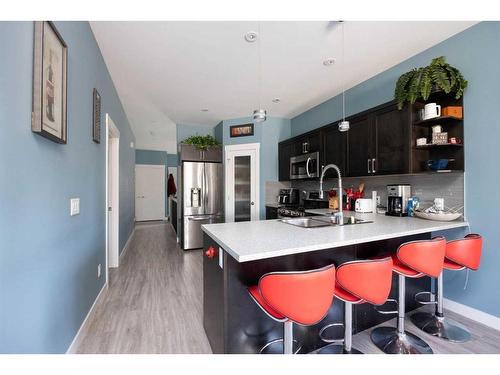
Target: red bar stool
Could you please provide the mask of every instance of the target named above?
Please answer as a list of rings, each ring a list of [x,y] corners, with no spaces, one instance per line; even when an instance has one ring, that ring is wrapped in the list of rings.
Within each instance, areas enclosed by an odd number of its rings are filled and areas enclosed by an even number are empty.
[[[315,353],[322,354],[363,354],[358,350],[352,347],[352,308],[353,304],[369,303],[376,305],[380,305],[386,302],[391,289],[392,277],[392,268],[393,262],[391,257],[369,260],[363,260],[347,262],[339,266],[337,270],[334,296],[345,303],[344,323],[334,323],[326,325],[321,329],[319,334],[321,339],[325,342],[333,343],[320,349]],[[343,340],[339,340],[329,339],[325,337],[325,332],[328,328],[337,326],[344,325],[344,336]],[[339,341],[344,344],[339,346]]]
[[[393,262],[393,271],[398,274],[398,319],[397,328],[389,327],[380,327],[373,330],[371,334],[371,339],[374,344],[386,354],[432,354],[433,352],[429,345],[424,341],[415,335],[406,331],[404,326],[405,312],[405,283],[406,277],[415,278],[426,276],[437,278],[442,271],[446,246],[446,240],[442,237],[438,237],[431,240],[414,241],[403,244],[399,247],[396,254],[392,256]]]
[[[411,317],[412,322],[419,328],[425,332],[430,334],[452,342],[464,342],[469,341],[471,337],[470,332],[452,320],[444,317],[443,310],[443,273],[441,273],[437,280],[437,298],[435,302],[431,302],[436,304],[435,313],[419,312],[415,313]],[[469,234],[463,239],[449,241],[446,246],[444,265],[444,269],[453,271],[457,271],[465,269],[477,270],[479,268],[482,249],[482,237],[477,234]],[[428,304],[429,302],[424,302],[424,304]]]
[[[293,354],[293,323],[304,325],[314,325],[325,317],[333,301],[335,280],[335,265],[330,265],[319,269],[300,272],[274,272],[265,274],[261,277],[257,286],[248,287],[249,294],[263,311],[274,320],[284,323],[284,332],[283,339],[274,340],[264,346],[260,351],[261,352],[270,345],[279,342],[283,342],[283,354]],[[301,349],[300,348],[294,352],[296,353]]]

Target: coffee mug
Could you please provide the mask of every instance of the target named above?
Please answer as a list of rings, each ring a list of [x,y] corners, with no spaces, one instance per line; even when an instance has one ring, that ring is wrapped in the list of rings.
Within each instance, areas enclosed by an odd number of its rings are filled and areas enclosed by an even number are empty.
[[[429,103],[425,105],[424,110],[424,120],[442,116],[441,115],[441,106],[436,104],[437,103]]]

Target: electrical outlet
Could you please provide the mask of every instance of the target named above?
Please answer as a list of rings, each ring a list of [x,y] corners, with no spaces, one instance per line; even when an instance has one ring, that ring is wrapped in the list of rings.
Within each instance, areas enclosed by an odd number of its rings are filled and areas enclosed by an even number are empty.
[[[101,264],[98,264],[97,271],[97,278],[100,278],[101,274]]]
[[[78,198],[71,198],[70,201],[70,216],[78,215],[80,212],[80,199]]]

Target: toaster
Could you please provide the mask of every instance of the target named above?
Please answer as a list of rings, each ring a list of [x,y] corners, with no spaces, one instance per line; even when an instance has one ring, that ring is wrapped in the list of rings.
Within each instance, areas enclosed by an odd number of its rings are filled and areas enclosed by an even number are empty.
[[[364,198],[358,198],[355,202],[355,212],[362,213],[369,213],[373,212],[373,203],[372,199]]]

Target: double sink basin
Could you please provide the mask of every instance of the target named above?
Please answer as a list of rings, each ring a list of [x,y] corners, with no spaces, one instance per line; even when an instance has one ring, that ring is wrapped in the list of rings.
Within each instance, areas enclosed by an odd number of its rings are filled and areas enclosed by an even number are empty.
[[[338,226],[337,218],[334,216],[314,216],[310,217],[306,217],[286,219],[281,219],[281,222],[292,225],[304,228],[315,228],[331,226]],[[358,219],[354,217],[343,217],[343,225],[348,225],[370,223],[373,221]]]

